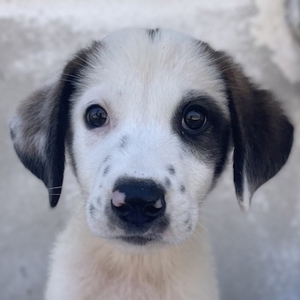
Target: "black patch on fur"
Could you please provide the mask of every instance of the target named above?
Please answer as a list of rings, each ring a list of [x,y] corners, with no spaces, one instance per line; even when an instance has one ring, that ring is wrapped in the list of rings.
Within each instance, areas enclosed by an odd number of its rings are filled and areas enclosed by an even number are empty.
[[[245,152],[244,145],[241,139],[240,140],[241,133],[240,126],[236,113],[233,113],[236,111],[234,102],[232,99],[231,91],[227,88],[227,91],[229,107],[231,114],[232,133],[232,137],[234,142],[234,148],[235,146],[233,165],[234,175],[235,189],[237,197],[242,201],[243,192],[244,188],[244,178],[242,170],[244,169],[244,156]]]
[[[103,176],[105,176],[109,173],[110,169],[110,166],[106,166],[103,172]]]
[[[96,209],[94,205],[90,204],[89,209],[91,215],[94,215],[94,213]]]
[[[106,163],[109,159],[110,161],[111,156],[109,154],[103,161],[103,163]]]
[[[175,174],[175,170],[174,166],[170,165],[169,166],[168,164],[167,169],[170,175],[174,175]]]
[[[192,225],[190,223],[187,228],[187,230],[189,233],[192,229]]]
[[[49,135],[48,152],[47,150],[48,157],[52,157],[51,166],[52,164],[52,174],[48,174],[48,181],[53,182],[51,186],[62,185],[63,179],[65,157],[64,152],[67,132],[70,127],[69,111],[70,109],[70,99],[76,90],[76,86],[80,81],[84,69],[88,67],[88,61],[95,51],[101,44],[97,42],[94,42],[91,47],[79,51],[71,61],[65,67],[58,86],[58,93],[59,97],[57,98],[56,107],[53,111],[50,118],[51,125]],[[50,203],[51,207],[55,207],[59,199],[59,195],[55,197],[50,197]],[[74,139],[70,138],[66,140],[71,143]],[[72,144],[68,146],[72,150]]]
[[[99,206],[100,206],[102,202],[102,198],[100,196],[98,197],[97,197],[96,201]]]
[[[183,195],[185,193],[186,189],[184,185],[181,185],[180,187],[180,191]]]
[[[147,29],[147,32],[151,41],[154,41],[155,37],[157,36],[159,32],[159,28],[155,28],[157,29]]]
[[[293,142],[293,127],[270,92],[265,90],[261,90],[248,79],[243,73],[240,67],[232,61],[233,60],[224,53],[215,51],[205,43],[198,42],[199,51],[208,53],[210,57],[212,66],[216,67],[219,71],[220,77],[225,83],[227,99],[231,117],[231,126],[234,149],[233,165],[234,173],[234,180],[237,197],[243,202],[244,186],[244,176],[246,176],[249,186],[249,191],[252,195],[257,189],[260,186],[275,175],[287,161]]]
[[[214,165],[215,169],[215,179],[219,176],[223,169],[228,155],[228,147],[230,139],[230,123],[226,118],[223,112],[214,100],[207,95],[204,95],[196,91],[190,91],[185,95],[176,110],[173,120],[173,129],[180,137],[184,143],[189,147],[184,149],[191,151],[196,156],[208,163]],[[207,117],[207,122],[204,129],[198,134],[188,134],[182,127],[182,114],[186,106],[192,104],[196,104],[201,106]]]
[[[70,99],[76,90],[76,87],[83,73],[83,71],[88,65],[89,59],[101,44],[95,42],[90,48],[84,49],[78,52],[76,56],[68,63],[64,69],[60,79],[57,83],[39,90],[21,104],[18,111],[22,118],[24,124],[22,129],[25,146],[19,147],[16,140],[15,149],[22,163],[36,176],[43,181],[47,188],[53,192],[48,194],[51,207],[55,207],[58,201],[60,196],[63,179],[65,159],[65,143],[67,143],[70,154],[73,167],[76,169],[74,158],[72,160],[72,141],[73,141],[69,115],[70,105]],[[30,138],[41,133],[47,137],[45,149],[44,148],[45,158],[39,155],[39,151],[33,147],[32,143],[26,146],[26,140],[31,141]]]
[[[167,176],[164,181],[165,186],[167,189],[171,187],[171,182],[169,178]]]
[[[73,131],[71,134],[71,131],[73,130],[69,129],[66,135],[66,144],[68,149],[69,159],[70,159],[69,162],[73,171],[74,174],[76,178],[77,176],[77,168],[76,161],[74,156],[73,145]]]
[[[127,136],[123,136],[121,140],[120,147],[121,148],[125,148],[127,146],[128,142],[128,137]]]

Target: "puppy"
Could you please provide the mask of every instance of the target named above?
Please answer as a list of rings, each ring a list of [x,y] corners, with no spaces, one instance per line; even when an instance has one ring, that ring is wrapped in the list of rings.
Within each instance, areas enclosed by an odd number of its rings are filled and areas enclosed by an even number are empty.
[[[193,299],[212,300],[218,299],[218,291],[206,235],[201,226],[200,208],[208,192],[213,188],[232,153],[234,182],[237,198],[242,210],[247,210],[254,192],[280,170],[288,158],[293,138],[293,128],[270,93],[251,84],[236,64],[224,53],[215,51],[205,43],[185,35],[167,30],[140,30],[120,31],[78,52],[67,64],[56,82],[37,91],[20,105],[11,123],[11,134],[18,157],[31,172],[43,181],[49,191],[50,206],[55,207],[60,197],[64,174],[65,152],[69,155],[72,168],[83,193],[83,198],[64,231],[58,238],[54,249],[46,295],[46,300],[144,300],[189,300]]]

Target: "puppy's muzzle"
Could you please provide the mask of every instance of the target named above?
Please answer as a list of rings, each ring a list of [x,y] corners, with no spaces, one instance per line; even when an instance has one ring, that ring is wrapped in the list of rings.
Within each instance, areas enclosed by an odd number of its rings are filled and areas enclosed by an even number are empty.
[[[111,208],[115,215],[128,225],[130,227],[147,229],[145,227],[149,228],[154,221],[164,215],[166,207],[165,197],[165,193],[164,189],[152,180],[148,179],[147,180],[143,179],[142,180],[136,179],[123,179],[116,184],[113,193],[111,203]]]

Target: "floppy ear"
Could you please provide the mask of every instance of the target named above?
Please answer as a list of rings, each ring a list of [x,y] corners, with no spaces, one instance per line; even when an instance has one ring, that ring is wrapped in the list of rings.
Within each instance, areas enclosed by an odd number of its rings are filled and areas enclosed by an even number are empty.
[[[214,60],[218,67],[226,84],[227,94],[231,118],[234,149],[233,162],[235,190],[241,209],[247,211],[250,205],[252,195],[259,187],[274,176],[286,162],[290,152],[293,141],[293,128],[288,119],[283,113],[279,105],[274,99],[271,93],[267,91],[259,89],[248,81],[237,64],[233,63],[231,59],[221,52],[214,52]]]
[[[59,199],[61,192],[63,180],[65,157],[65,142],[66,136],[69,126],[69,117],[70,99],[75,91],[83,71],[88,65],[91,54],[99,45],[95,42],[91,47],[80,51],[65,67],[59,80],[53,84],[40,89],[20,104],[15,115],[12,119],[10,125],[11,135],[16,153],[23,164],[36,176],[44,182],[49,192],[49,199],[51,207],[55,207]]]

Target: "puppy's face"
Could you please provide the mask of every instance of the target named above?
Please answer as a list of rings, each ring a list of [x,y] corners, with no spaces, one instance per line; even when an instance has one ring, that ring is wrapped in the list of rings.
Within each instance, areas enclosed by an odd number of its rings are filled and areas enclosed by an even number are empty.
[[[252,195],[257,188],[277,173],[285,162],[291,149],[293,128],[270,94],[253,86],[234,63],[224,54],[213,50],[206,44],[183,35],[165,30],[127,30],[115,34],[81,51],[67,65],[57,83],[40,90],[22,104],[11,124],[12,136],[17,154],[26,167],[42,180],[49,189],[51,207],[56,205],[61,189],[64,167],[64,151],[66,143],[71,159],[72,167],[85,196],[87,220],[91,231],[98,236],[121,244],[146,245],[179,243],[192,234],[199,220],[199,207],[223,170],[230,149],[234,146],[234,182],[238,199],[242,208],[247,209]]]
[[[219,172],[220,164],[224,164],[227,148],[229,132],[229,112],[227,107],[224,83],[221,79],[215,66],[210,65],[206,54],[201,54],[201,46],[190,38],[165,32],[158,32],[151,38],[146,31],[132,31],[126,34],[117,34],[104,40],[93,54],[93,63],[89,65],[81,79],[81,87],[72,99],[71,120],[72,144],[70,148],[78,181],[87,195],[86,211],[90,228],[97,236],[139,243],[150,241],[165,243],[178,243],[192,233],[198,220],[198,209]],[[161,191],[161,196],[150,205],[148,199],[137,199],[138,202],[146,201],[151,216],[151,208],[160,215],[151,219],[143,207],[134,207],[127,201],[128,193],[122,192],[118,186],[126,181],[126,188],[134,192],[137,181],[141,189],[151,182]],[[113,206],[117,206],[119,210],[127,210],[128,215],[136,215],[131,218],[119,213]],[[159,211],[161,207],[155,208],[155,201],[157,206],[164,206],[163,213]]]

